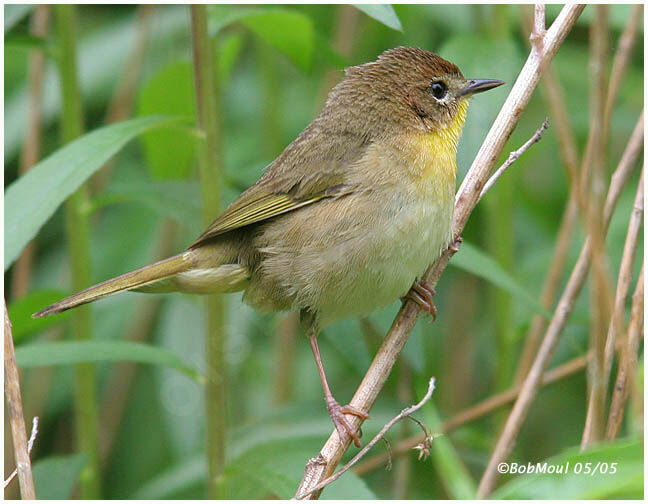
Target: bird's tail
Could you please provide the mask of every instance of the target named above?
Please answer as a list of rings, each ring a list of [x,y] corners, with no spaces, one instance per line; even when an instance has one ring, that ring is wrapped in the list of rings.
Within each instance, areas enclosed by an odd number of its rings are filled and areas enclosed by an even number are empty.
[[[136,289],[173,276],[186,271],[194,267],[194,260],[190,254],[183,253],[121,275],[86,289],[55,303],[32,315],[33,319],[62,312],[80,305],[88,303],[103,297],[120,291]]]

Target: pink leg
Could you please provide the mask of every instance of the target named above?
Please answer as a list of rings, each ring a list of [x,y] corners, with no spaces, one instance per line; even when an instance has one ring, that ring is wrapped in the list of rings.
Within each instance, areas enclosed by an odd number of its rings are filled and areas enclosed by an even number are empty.
[[[364,419],[370,418],[367,414],[354,408],[350,405],[342,406],[336,401],[332,394],[328,385],[321,358],[318,346],[316,331],[309,329],[308,332],[310,342],[324,391],[327,409],[330,416],[341,440],[343,440],[347,434],[353,439],[354,443],[357,447],[361,447],[360,440],[358,435],[353,427],[346,418],[344,414],[351,414]]]

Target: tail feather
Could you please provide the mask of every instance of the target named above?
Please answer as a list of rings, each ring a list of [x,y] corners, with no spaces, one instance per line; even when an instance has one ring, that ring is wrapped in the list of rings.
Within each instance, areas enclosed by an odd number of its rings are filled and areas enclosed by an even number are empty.
[[[121,275],[86,289],[55,303],[32,315],[34,319],[62,312],[80,305],[88,303],[108,295],[121,291],[133,289],[167,278],[188,270],[196,263],[190,254],[183,253]]]

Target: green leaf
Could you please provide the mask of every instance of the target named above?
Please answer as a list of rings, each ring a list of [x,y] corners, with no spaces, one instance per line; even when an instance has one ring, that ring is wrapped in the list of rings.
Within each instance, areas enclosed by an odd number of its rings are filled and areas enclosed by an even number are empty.
[[[398,31],[403,31],[402,25],[398,17],[393,8],[390,4],[352,4],[357,8],[372,18],[380,22],[388,27]]]
[[[27,16],[36,5],[22,4],[15,5],[4,5],[4,30],[5,34],[13,28],[17,24],[26,16]]]
[[[39,290],[31,293],[19,300],[9,303],[8,307],[10,319],[12,323],[13,335],[14,342],[17,344],[21,343],[26,337],[42,330],[61,324],[65,319],[69,317],[69,312],[65,312],[48,317],[34,319],[30,316],[37,311],[65,297],[69,293],[59,290]]]
[[[513,276],[506,271],[491,257],[470,243],[463,242],[459,252],[454,256],[449,264],[480,277],[515,296],[526,303],[534,310],[548,319],[552,316],[550,312],[543,307],[535,297],[522,286],[518,282]]]
[[[164,349],[146,344],[124,341],[87,341],[83,342],[69,341],[62,341],[27,345],[16,349],[16,359],[19,366],[24,368],[33,367],[64,365],[91,362],[116,362],[125,361],[167,366],[181,372],[200,383],[205,380],[195,370],[186,365],[174,354]]]
[[[598,445],[583,452],[578,448],[573,448],[546,460],[546,467],[562,468],[561,472],[527,474],[516,477],[495,491],[490,498],[494,499],[535,500],[545,499],[584,500],[619,499],[643,499],[644,492],[643,483],[643,442],[636,439],[623,439],[615,442]],[[597,473],[591,474],[595,467]],[[523,467],[529,463],[521,463]],[[535,468],[537,464],[530,464]]]
[[[116,153],[132,138],[148,130],[177,122],[179,118],[159,117],[147,117],[123,122],[100,128],[64,146],[45,159],[38,163],[24,175],[9,186],[5,192],[5,249],[4,264],[5,270],[10,266],[24,248],[61,204],[112,156]]]
[[[196,105],[192,66],[187,62],[179,61],[168,64],[160,70],[142,87],[138,97],[138,116],[144,117],[158,114],[187,117],[194,123],[196,115]],[[154,178],[163,179],[186,178],[191,175],[196,147],[196,137],[183,127],[161,129],[143,134],[141,138],[150,173]]]
[[[77,454],[58,456],[51,456],[36,461],[33,465],[33,475],[36,494],[38,499],[53,500],[60,500],[69,499],[76,484],[82,470],[87,462],[88,456],[82,452]]]
[[[283,53],[301,69],[305,71],[310,69],[312,60],[314,41],[314,28],[311,20],[303,14],[287,10],[274,9],[261,14],[251,15],[241,19],[241,23],[251,30],[263,40]]]
[[[235,22],[239,22],[257,35],[264,41],[280,51],[302,70],[309,70],[311,65],[314,45],[314,29],[313,24],[309,17],[299,12],[287,9],[277,8],[257,8],[235,7],[223,5],[212,5],[209,9],[209,27],[210,35],[214,36],[219,30]]]

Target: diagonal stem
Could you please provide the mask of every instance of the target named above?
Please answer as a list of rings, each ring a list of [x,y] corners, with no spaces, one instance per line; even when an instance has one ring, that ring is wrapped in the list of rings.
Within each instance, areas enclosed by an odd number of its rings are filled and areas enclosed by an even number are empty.
[[[459,238],[479,198],[481,191],[506,143],[539,82],[543,70],[555,54],[583,10],[584,5],[569,5],[564,7],[550,28],[546,32],[541,51],[532,50],[514,85],[460,187],[455,202],[453,229],[455,240]],[[420,312],[414,302],[406,302],[396,317],[390,330],[356,392],[350,405],[362,411],[369,412],[384,384],[399,354],[413,329]],[[298,491],[307,491],[318,483],[332,474],[351,441],[342,443],[335,432],[329,438],[315,459],[317,463],[308,465]],[[433,287],[446,267],[453,252],[454,241],[427,271],[423,280]],[[355,418],[351,420],[353,427],[360,427],[361,419]],[[312,493],[312,498],[318,498],[320,491]]]

